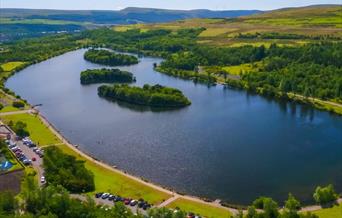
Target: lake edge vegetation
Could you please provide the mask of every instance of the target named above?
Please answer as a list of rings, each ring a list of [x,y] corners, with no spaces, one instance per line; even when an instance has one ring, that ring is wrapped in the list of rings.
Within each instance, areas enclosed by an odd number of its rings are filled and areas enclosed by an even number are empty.
[[[126,66],[136,64],[138,63],[138,58],[132,55],[122,54],[116,53],[108,50],[100,49],[91,49],[87,51],[86,51],[84,55],[84,59],[93,63],[105,65],[110,66]]]

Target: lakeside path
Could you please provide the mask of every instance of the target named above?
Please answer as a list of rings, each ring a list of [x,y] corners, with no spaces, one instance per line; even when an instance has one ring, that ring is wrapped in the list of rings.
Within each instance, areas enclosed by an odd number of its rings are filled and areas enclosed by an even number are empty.
[[[216,202],[207,202],[197,197],[185,195],[181,195],[169,190],[162,187],[149,182],[147,182],[135,176],[126,173],[118,169],[116,169],[102,162],[97,160],[83,152],[70,143],[67,139],[65,139],[57,129],[51,124],[48,121],[44,116],[40,114],[38,110],[34,109],[29,110],[25,110],[9,112],[0,113],[0,116],[12,115],[17,114],[22,114],[24,113],[37,115],[37,116],[50,131],[57,137],[67,146],[75,152],[84,158],[106,169],[110,170],[123,176],[133,180],[144,185],[169,195],[170,197],[158,205],[154,205],[157,207],[167,207],[178,200],[186,200],[197,203],[204,206],[205,205],[213,207],[218,209],[225,210],[233,214],[237,214],[238,210],[234,208],[230,208],[222,206],[219,202],[215,201]],[[311,205],[302,208],[299,212],[312,212],[317,211],[323,209],[320,205]],[[342,204],[342,197],[336,201],[340,204]],[[242,211],[245,213],[248,211],[244,210]],[[82,198],[80,194],[79,198]],[[101,201],[97,203],[102,203]]]

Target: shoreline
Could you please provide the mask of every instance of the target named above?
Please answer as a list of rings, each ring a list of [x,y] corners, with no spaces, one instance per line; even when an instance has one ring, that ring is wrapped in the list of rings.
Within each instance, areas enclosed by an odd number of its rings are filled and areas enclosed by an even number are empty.
[[[179,199],[183,199],[210,206],[226,210],[234,215],[239,213],[239,209],[233,208],[235,207],[225,206],[221,205],[220,201],[217,200],[213,201],[206,201],[199,197],[188,195],[184,195],[180,194],[175,191],[149,181],[145,180],[144,178],[133,175],[123,170],[119,169],[93,157],[80,149],[68,141],[53,124],[48,121],[49,120],[36,109],[32,109],[30,110],[14,112],[10,114],[17,113],[27,113],[35,115],[40,119],[47,128],[67,146],[75,152],[81,156],[97,165],[126,177],[156,190],[163,192],[170,195],[170,197],[159,204],[154,206],[159,208],[164,207]],[[312,212],[320,210],[325,208],[320,205],[307,205],[301,208],[298,212]],[[245,209],[241,209],[244,213],[247,212],[245,205],[235,205]],[[342,196],[336,200],[336,204],[342,204]],[[1,116],[5,113],[0,113]],[[279,208],[280,210],[283,208]]]
[[[165,193],[171,195],[171,197],[165,200],[158,205],[154,205],[157,207],[162,207],[166,206],[170,204],[177,199],[181,198],[203,204],[218,208],[227,210],[233,214],[238,214],[238,209],[223,206],[218,202],[214,201],[210,202],[203,200],[199,197],[187,195],[182,195],[177,193],[177,192],[153,183],[153,182],[148,181],[141,177],[135,176],[126,172],[126,171],[116,168],[102,161],[95,158],[76,147],[65,138],[55,126],[48,121],[48,119],[37,110],[33,108],[33,112],[29,111],[30,114],[36,114],[39,118],[49,130],[59,138],[62,142],[64,144],[81,156],[94,163],[104,168],[112,171],[135,181],[154,189]],[[168,200],[172,199],[172,201]]]

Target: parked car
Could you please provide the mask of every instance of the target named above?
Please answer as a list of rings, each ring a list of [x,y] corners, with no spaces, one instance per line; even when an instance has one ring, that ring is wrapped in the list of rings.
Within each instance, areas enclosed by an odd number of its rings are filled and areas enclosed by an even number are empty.
[[[96,198],[100,198],[103,194],[101,191],[100,193],[96,193],[95,196]]]
[[[142,210],[146,210],[150,208],[152,206],[150,204],[146,203],[145,203],[142,208],[144,209]]]
[[[109,193],[105,193],[100,197],[103,199],[107,199],[108,198],[110,194]]]
[[[109,201],[113,201],[115,197],[114,195],[109,195],[108,199]]]
[[[138,201],[134,200],[132,200],[129,205],[132,206],[132,207],[137,205],[138,203]]]
[[[123,198],[119,196],[117,196],[112,200],[115,202],[123,201]]]
[[[23,160],[23,164],[27,165],[31,165],[32,164],[31,160],[30,160],[26,158],[26,159]]]
[[[46,181],[45,178],[46,177],[42,176],[40,181],[43,185]]]
[[[36,161],[36,158],[34,157],[33,156],[32,161]]]
[[[126,199],[128,198],[124,199],[124,201],[123,201],[125,205],[129,205],[131,201],[131,199]]]

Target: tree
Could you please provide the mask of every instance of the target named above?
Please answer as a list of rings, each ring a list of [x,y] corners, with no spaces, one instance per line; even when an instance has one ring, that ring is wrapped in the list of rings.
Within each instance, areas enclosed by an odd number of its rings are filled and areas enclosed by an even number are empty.
[[[333,202],[337,200],[338,196],[336,193],[332,184],[329,185],[325,187],[320,187],[319,185],[316,189],[314,194],[313,195],[314,198],[317,203],[321,204],[325,204]]]
[[[13,129],[12,130],[16,133],[16,135],[22,138],[26,137],[30,135],[27,129],[27,124],[21,121],[19,121],[14,124],[13,123],[11,120],[9,123],[9,127]]]
[[[4,105],[0,103],[0,110],[2,110],[4,106],[2,106]]]
[[[14,215],[16,209],[18,205],[17,204],[17,200],[16,202],[15,195],[11,192],[6,191],[4,192],[0,192],[0,216],[3,215]]]
[[[300,209],[301,207],[301,205],[299,201],[290,193],[289,194],[288,198],[285,202],[285,208],[289,210],[290,211],[296,211]]]

